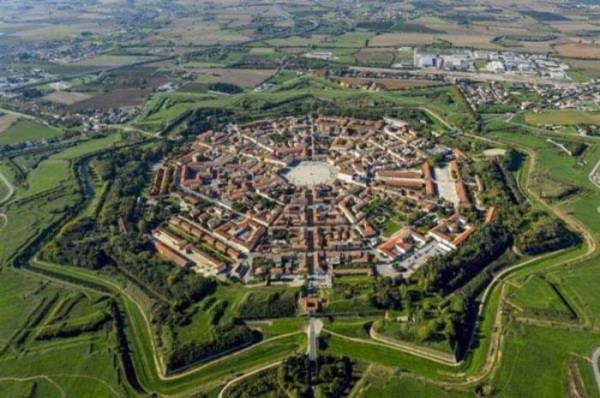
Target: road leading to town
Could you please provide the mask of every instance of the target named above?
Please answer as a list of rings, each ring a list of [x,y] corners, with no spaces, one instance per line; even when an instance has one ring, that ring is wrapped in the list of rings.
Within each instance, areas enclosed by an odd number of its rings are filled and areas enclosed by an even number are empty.
[[[318,318],[310,318],[309,323],[307,329],[308,342],[307,353],[310,360],[316,360],[317,356],[318,346],[318,342],[317,338],[323,328],[323,322]]]
[[[599,346],[593,354],[592,359],[592,363],[594,374],[598,386],[599,392],[600,390],[600,348]]]

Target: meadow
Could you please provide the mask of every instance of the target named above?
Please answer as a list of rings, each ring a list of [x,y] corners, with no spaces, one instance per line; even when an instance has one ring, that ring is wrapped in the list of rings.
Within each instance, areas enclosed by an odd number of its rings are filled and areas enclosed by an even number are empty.
[[[43,139],[61,136],[63,132],[56,128],[43,125],[28,119],[20,119],[14,123],[0,134],[0,145],[7,145],[20,143],[28,141],[38,141]]]
[[[20,396],[32,393],[36,396],[80,396],[90,394],[100,397],[126,395],[130,390],[116,360],[116,341],[113,333],[108,330],[87,332],[74,337],[37,341],[33,338],[45,322],[51,323],[55,315],[69,319],[78,319],[85,313],[89,313],[100,296],[94,293],[84,293],[78,288],[57,282],[50,282],[34,275],[15,271],[4,266],[0,271],[3,282],[0,288],[0,319],[4,319],[0,326],[0,343],[2,348],[0,356],[0,372],[3,376],[0,382],[0,396]],[[70,308],[66,301],[76,295],[82,295],[82,299]]]
[[[545,124],[562,125],[595,125],[600,124],[600,112],[591,112],[572,110],[553,110],[551,111],[546,111],[539,113],[529,113],[525,114],[525,121],[532,125],[541,125]]]

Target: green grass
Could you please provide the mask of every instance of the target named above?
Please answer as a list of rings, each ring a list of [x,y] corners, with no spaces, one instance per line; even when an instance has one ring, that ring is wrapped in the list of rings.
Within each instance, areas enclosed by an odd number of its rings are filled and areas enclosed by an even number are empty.
[[[189,310],[193,315],[191,323],[183,327],[179,327],[175,328],[174,332],[180,342],[184,342],[194,340],[206,340],[214,336],[211,320],[213,315],[212,309],[220,303],[227,303],[225,313],[218,324],[225,324],[232,321],[237,315],[237,307],[242,298],[249,293],[240,288],[233,287],[219,286],[215,294],[210,296],[210,301],[215,300],[211,305],[208,298],[196,304]]]
[[[265,339],[299,331],[304,331],[307,324],[307,319],[304,317],[299,317],[297,318],[284,318],[266,321],[248,322],[247,323],[250,327],[258,329]]]
[[[70,170],[69,161],[49,159],[38,165],[38,167],[31,172],[28,181],[29,187],[30,187],[25,196],[31,196],[56,188],[65,181],[70,178]]]
[[[580,70],[575,69],[571,69],[567,71],[568,76],[575,82],[578,83],[585,83],[590,81],[591,77],[589,76],[584,72]]]
[[[100,138],[86,140],[51,157],[53,159],[72,160],[93,152],[109,148],[110,147],[119,145],[123,139],[123,136],[119,133],[113,133]]]
[[[367,317],[361,317],[359,318],[351,318],[347,319],[343,318],[333,318],[325,324],[326,328],[332,331],[349,337],[367,339],[369,338],[368,330],[370,322],[380,319],[376,317],[369,318]]]
[[[35,383],[36,396],[98,396],[125,395],[127,388],[121,373],[121,382],[118,381],[118,362],[114,362],[116,342],[112,333],[95,333],[82,337],[57,339],[31,344],[31,337],[23,348],[13,344],[0,355],[0,373],[2,377],[0,384],[0,396],[29,396],[28,394],[20,395],[22,391],[30,391]],[[0,270],[0,320],[0,346],[4,347],[7,341],[24,327],[42,300],[60,294],[62,298],[55,303],[53,308],[57,308],[57,302],[76,292],[72,287],[56,283],[46,283],[40,278],[21,272],[17,272],[5,267]],[[49,318],[52,310],[40,319]]]
[[[517,289],[511,296],[511,302],[524,309],[545,310],[550,310],[559,312],[568,313],[569,310],[547,280],[546,280],[539,276],[535,275],[527,279],[522,286]]]
[[[560,397],[565,396],[567,389],[565,375],[567,358],[572,354],[586,356],[590,355],[592,348],[598,346],[598,334],[579,331],[537,327],[520,324],[509,327],[509,337],[505,343],[502,356],[502,362],[491,381],[501,392],[501,396],[512,397],[538,396],[543,397]],[[526,377],[531,374],[532,369],[538,369],[533,377]]]
[[[41,300],[49,294],[49,290],[42,288],[41,281],[35,278],[19,275],[9,269],[0,269],[0,277],[2,281],[0,285],[0,314],[2,321],[0,324],[0,346],[4,346],[14,332],[20,329],[24,324],[31,311],[38,305]],[[36,294],[32,294],[37,289],[41,290]]]
[[[15,196],[5,212],[9,222],[0,232],[0,262],[4,262],[54,221],[59,219],[68,208],[77,204],[79,197],[76,193],[77,185],[77,180],[71,177],[71,161],[78,157],[102,150],[117,142],[122,143],[120,134],[114,134],[98,139],[84,141],[61,152],[40,163],[29,175],[27,181],[28,189],[19,187]],[[5,166],[0,169],[4,174]],[[7,174],[7,178],[15,178]]]
[[[16,144],[28,141],[38,141],[47,138],[62,136],[62,131],[53,127],[49,127],[27,119],[20,119],[5,131],[0,134],[0,145]]]
[[[540,113],[529,113],[525,114],[525,121],[532,125],[548,124],[561,125],[580,125],[578,124],[595,125],[600,124],[600,112],[590,112],[574,110],[553,110],[549,111],[545,111]]]
[[[560,278],[560,286],[563,292],[577,307],[581,309],[584,315],[591,320],[592,324],[597,327],[600,326],[600,299],[598,299],[596,291],[600,280],[600,264],[592,262],[585,266],[579,266],[563,270],[554,274],[554,277]]]
[[[33,351],[17,357],[8,356],[0,361],[0,372],[4,378],[33,378],[43,383],[43,389],[37,396],[90,396],[107,397],[116,395],[123,395],[128,388],[123,385],[123,375],[119,383],[117,379],[118,372],[114,365],[115,349],[115,338],[98,335],[94,338],[72,345],[66,344],[70,341],[65,339],[64,344],[37,352]],[[21,388],[21,382],[4,380],[1,384],[0,388]],[[46,381],[50,381],[50,385],[46,385]]]
[[[446,388],[441,388],[421,380],[417,380],[409,375],[400,375],[393,368],[380,366],[371,366],[365,371],[361,380],[357,383],[352,392],[351,397],[378,398],[415,397],[441,398],[445,397],[452,398],[471,398],[475,396],[472,391]]]
[[[336,277],[333,288],[322,293],[327,296],[327,304],[325,308],[325,312],[330,313],[341,313],[372,312],[384,312],[372,304],[370,297],[372,292],[373,278],[365,275],[349,276]]]
[[[357,360],[381,365],[389,367],[399,368],[425,376],[434,378],[441,376],[441,372],[452,373],[454,368],[439,364],[430,361],[392,348],[366,342],[351,341],[340,337],[323,332],[325,339],[325,351],[335,355],[345,355]]]

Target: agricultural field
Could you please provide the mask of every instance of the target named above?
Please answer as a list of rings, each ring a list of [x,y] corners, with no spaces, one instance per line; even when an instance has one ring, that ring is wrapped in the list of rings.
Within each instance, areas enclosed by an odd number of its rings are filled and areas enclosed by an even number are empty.
[[[100,94],[74,103],[69,107],[76,111],[90,109],[107,109],[117,107],[134,107],[143,105],[154,89],[148,87],[146,88],[137,88],[117,89],[104,94]]]
[[[570,43],[565,44],[561,44],[554,46],[554,48],[560,56],[567,58],[584,59],[600,59],[600,45],[594,44]]]
[[[366,86],[372,83],[383,86],[389,90],[400,90],[421,87],[435,86],[440,84],[435,82],[424,80],[412,80],[390,79],[380,79],[358,78],[335,78],[335,80],[348,85],[353,86]]]
[[[91,95],[83,93],[74,92],[66,91],[57,91],[59,92],[54,92],[43,97],[42,96],[42,100],[65,105],[72,105],[78,102],[83,101],[89,99]]]
[[[177,24],[168,26],[160,29],[157,32],[162,40],[174,42],[179,45],[206,45],[218,43],[223,44],[227,44],[240,43],[248,40],[248,36],[233,29],[222,29],[216,24],[198,20],[194,18],[181,18]]]
[[[13,123],[17,121],[18,117],[16,115],[10,114],[3,114],[0,118],[0,134],[6,131]]]
[[[115,356],[116,340],[111,330],[95,322],[90,316],[95,311],[106,307],[107,301],[100,301],[108,297],[75,289],[70,286],[48,281],[4,268],[1,272],[3,284],[0,290],[0,316],[3,320],[0,333],[2,343],[0,369],[3,377],[0,383],[0,394],[9,395],[32,391],[43,396],[93,394],[97,396],[105,396],[126,394],[129,389],[124,379]],[[69,329],[69,334],[60,335]]]
[[[201,84],[218,83],[224,83],[231,84],[245,88],[251,88],[255,87],[275,74],[275,70],[265,69],[234,69],[212,68],[207,69],[188,69],[198,75],[196,82]]]
[[[546,111],[539,113],[529,113],[525,114],[525,121],[532,125],[542,125],[546,124],[561,125],[596,125],[600,123],[600,112],[591,112],[572,110],[556,110],[554,111]]]
[[[0,397],[238,397],[272,395],[372,397],[538,397],[600,398],[590,361],[600,337],[600,191],[590,175],[600,161],[598,89],[600,74],[600,27],[594,1],[443,2],[353,2],[169,1],[142,10],[136,2],[111,1],[50,3],[31,0],[5,0],[0,9],[0,106],[16,113],[0,113],[0,146],[18,144],[0,154],[0,205]],[[358,198],[345,211],[324,192],[298,190],[293,202],[270,180],[268,190],[248,188],[269,172],[277,182],[286,175],[272,172],[288,148],[310,159],[337,137],[356,142],[336,158],[355,171],[350,189],[337,182],[333,188]],[[458,49],[537,53],[571,66],[568,84],[555,83],[552,65],[536,74],[505,73],[501,78],[450,64],[420,71],[412,66],[415,50],[446,56]],[[452,160],[461,166],[449,183],[461,176],[469,202],[457,206],[438,198],[447,196],[404,187],[388,191],[381,182],[371,185],[380,167],[419,173],[424,162],[435,166]],[[332,220],[360,219],[365,225],[351,229],[309,224],[303,247],[291,220],[271,234],[273,220],[257,222],[263,214],[296,210],[286,205],[315,200],[306,218],[324,203]],[[444,256],[430,258],[411,274],[405,266],[438,221],[450,235],[472,222],[476,232]],[[223,140],[226,125],[294,116],[298,118],[251,144],[238,134]],[[290,135],[287,128],[321,116],[341,118],[329,136],[316,128]],[[386,117],[403,121],[382,135],[389,142],[360,129]],[[377,249],[407,225],[419,232],[397,242],[391,255]],[[160,228],[175,235],[174,255],[157,244]],[[226,247],[252,232],[254,249]],[[195,258],[196,268],[182,264],[194,248],[215,258]],[[233,239],[205,237],[234,223]],[[459,226],[439,222],[459,213],[468,219]],[[188,216],[194,228],[179,230],[175,219]],[[321,246],[334,245],[335,256],[316,252],[317,237]],[[238,143],[253,149],[236,165]],[[365,148],[384,155],[355,160]],[[114,107],[126,111],[131,117],[114,121]],[[221,190],[232,196],[240,194],[219,204]],[[281,248],[294,238],[293,254]],[[475,61],[478,70],[495,57]],[[298,248],[314,246],[303,259]],[[275,150],[263,150],[273,138]],[[244,161],[251,166],[232,173]],[[250,227],[237,227],[245,216]],[[106,130],[90,132],[99,122]]]
[[[20,119],[15,122],[0,134],[0,145],[6,145],[22,143],[28,141],[37,141],[60,136],[64,133],[56,128],[43,125],[31,120],[25,119]]]
[[[571,71],[577,73],[584,82],[589,80],[593,78],[600,78],[600,61],[592,60],[569,59],[567,62],[572,67]]]
[[[98,68],[107,67],[116,67],[146,61],[152,60],[152,57],[140,56],[112,55],[100,55],[98,56],[90,57],[77,62],[71,64],[71,65],[78,66],[94,67]]]
[[[335,36],[331,36],[315,35],[308,37],[293,36],[285,39],[274,39],[266,41],[266,43],[275,48],[313,47],[322,48],[355,48],[357,49],[366,46],[366,43],[370,41],[374,34],[373,32],[365,31],[357,31]]]

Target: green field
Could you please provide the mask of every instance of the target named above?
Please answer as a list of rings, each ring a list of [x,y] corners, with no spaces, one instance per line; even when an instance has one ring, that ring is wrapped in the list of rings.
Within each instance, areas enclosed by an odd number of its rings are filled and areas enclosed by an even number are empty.
[[[253,346],[209,362],[195,365],[182,373],[163,377],[165,345],[177,341],[201,341],[212,336],[214,329],[209,327],[216,304],[228,303],[219,324],[239,318],[241,305],[248,302],[257,308],[270,293],[286,290],[280,286],[251,288],[222,284],[213,296],[189,307],[190,323],[183,323],[157,338],[148,314],[149,306],[135,286],[105,273],[74,267],[36,262],[36,269],[71,281],[63,287],[58,282],[40,283],[47,278],[3,268],[0,273],[5,286],[0,286],[0,312],[8,321],[0,326],[0,339],[9,344],[0,358],[0,372],[16,380],[0,381],[0,395],[28,395],[33,388],[43,396],[57,395],[80,396],[86,393],[78,380],[89,377],[94,396],[124,395],[128,385],[124,380],[113,327],[84,333],[74,337],[37,341],[34,335],[63,322],[68,325],[89,320],[103,308],[96,290],[101,289],[116,300],[126,316],[124,329],[137,379],[144,390],[160,395],[214,393],[227,381],[243,373],[306,350],[305,317],[247,321],[249,326],[263,335]],[[600,336],[600,303],[595,292],[600,281],[596,259],[569,263],[586,252],[587,246],[583,246],[537,259],[505,278],[511,283],[498,282],[485,304],[475,343],[465,361],[456,367],[443,365],[368,338],[369,323],[383,316],[371,300],[374,279],[366,276],[336,277],[333,289],[322,291],[327,313],[344,312],[355,313],[349,318],[327,318],[320,347],[322,353],[345,355],[368,365],[352,396],[474,396],[476,385],[464,385],[465,378],[479,376],[487,359],[493,331],[500,330],[505,337],[499,362],[480,381],[494,385],[499,396],[563,396],[566,389],[565,362],[575,355],[590,396],[597,396],[589,384],[591,378],[585,361]],[[398,93],[367,93],[349,89],[333,89],[338,86],[325,79],[282,74],[274,78],[277,84],[272,92],[225,97],[191,93],[171,93],[154,96],[137,121],[140,126],[157,128],[188,110],[217,108],[231,110],[236,116],[250,118],[270,112],[276,114],[296,106],[344,107],[349,103],[366,105],[376,100],[384,111],[415,110],[419,118],[430,117],[430,128],[443,130],[445,120],[452,125],[467,125],[472,121],[461,96],[454,88],[419,89]],[[103,193],[107,189],[106,182],[92,176],[92,196],[82,205],[79,182],[73,175],[75,161],[99,151],[131,142],[125,134],[115,133],[96,139],[83,140],[48,157],[21,157],[15,160],[29,174],[17,186],[17,194],[6,211],[8,226],[0,231],[0,259],[5,261],[20,248],[25,248],[55,220],[63,224],[73,217],[96,213]],[[581,158],[568,157],[530,130],[491,119],[487,138],[536,149],[536,154],[516,175],[536,206],[546,206],[534,197],[538,181],[527,173],[530,167],[550,173],[560,181],[568,181],[582,189],[582,195],[552,205],[600,235],[597,213],[599,194],[586,177],[600,155],[597,144],[590,140]],[[528,322],[556,321],[544,316],[529,317],[529,311],[553,311],[567,315],[572,308],[578,318],[556,328]],[[381,225],[391,232],[402,225],[395,209],[383,209],[395,225]],[[493,324],[500,305],[507,319],[499,326]],[[15,329],[31,331],[22,341],[14,340]],[[13,182],[16,175],[2,162],[0,169]],[[536,380],[520,377],[536,368]],[[379,312],[370,316],[356,316],[356,312]],[[67,212],[80,203],[77,215]],[[52,369],[53,363],[62,369],[60,375]],[[438,296],[429,304],[440,305]],[[39,318],[33,315],[46,308]],[[69,357],[78,357],[66,364]]]
[[[591,112],[572,110],[555,110],[551,111],[545,111],[538,113],[529,113],[525,114],[525,118],[526,122],[532,125],[541,125],[545,124],[562,125],[595,125],[600,124],[600,112]]]
[[[409,375],[400,375],[393,368],[380,366],[375,366],[371,365],[366,370],[359,381],[352,390],[351,397],[380,398],[393,398],[401,396],[414,397],[443,398],[441,397],[456,398],[469,398],[474,396],[473,392],[457,389],[441,388],[414,378]]]
[[[0,134],[0,145],[5,145],[21,143],[29,141],[38,141],[43,139],[61,136],[63,132],[53,127],[49,127],[27,119],[20,119],[5,131]]]
[[[539,276],[533,276],[526,279],[520,287],[511,296],[511,302],[517,306],[526,310],[528,309],[550,311],[560,313],[569,314],[569,309],[553,286],[550,281],[544,279]]]
[[[38,167],[31,172],[28,182],[30,188],[27,192],[27,196],[31,196],[56,188],[68,179],[70,174],[69,168],[69,164],[67,161],[50,159],[41,163]]]
[[[0,356],[0,396],[21,396],[21,392],[34,390],[37,396],[77,396],[90,395],[104,397],[127,394],[129,389],[117,362],[115,348],[116,342],[112,333],[96,332],[83,333],[76,337],[58,338],[40,341],[34,340],[34,336],[46,322],[51,323],[54,316],[63,316],[69,319],[76,319],[90,312],[93,307],[91,303],[100,297],[92,293],[87,297],[73,287],[57,283],[49,283],[37,277],[3,268],[0,273],[3,282],[0,287],[0,341],[2,349]],[[67,299],[76,295],[84,295],[72,308],[57,298],[49,308],[43,306],[59,294]],[[27,331],[28,337],[22,342],[23,336]],[[40,308],[46,308],[46,312],[41,312]]]

